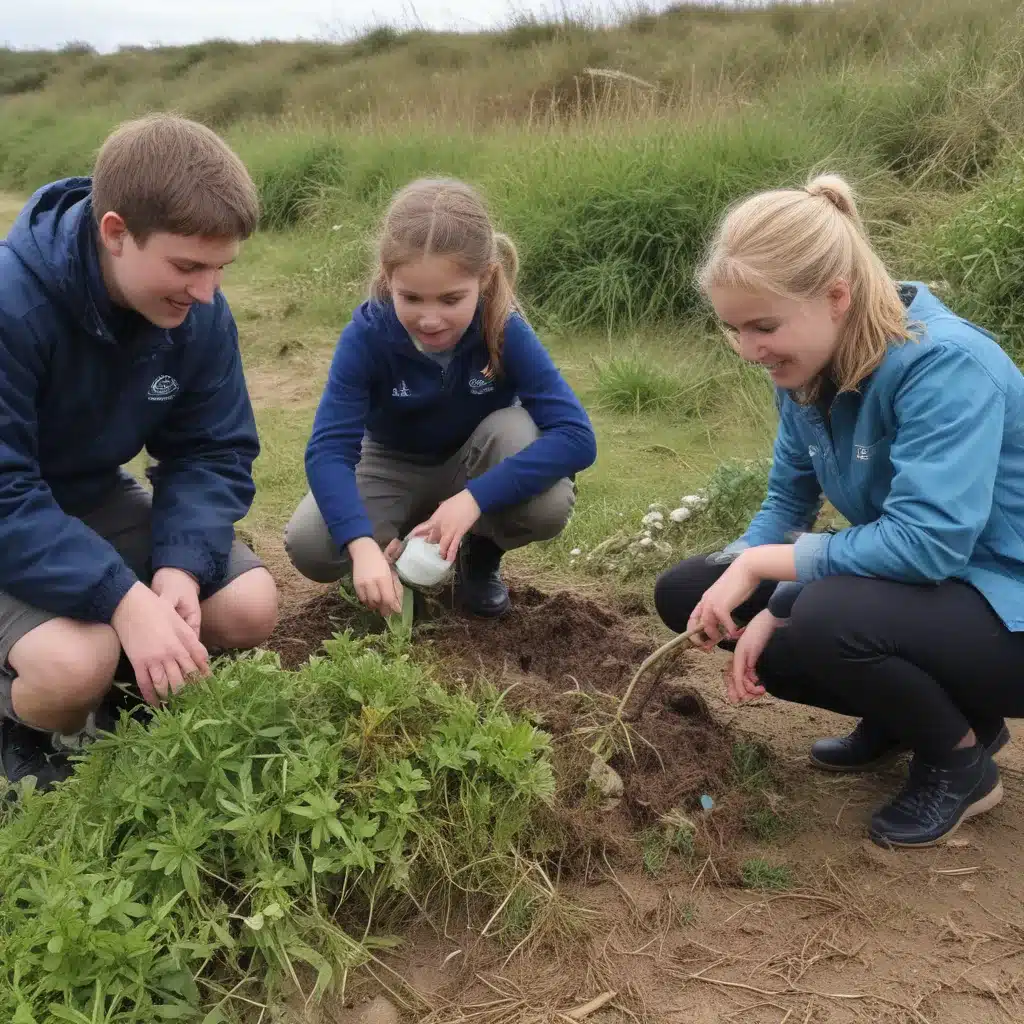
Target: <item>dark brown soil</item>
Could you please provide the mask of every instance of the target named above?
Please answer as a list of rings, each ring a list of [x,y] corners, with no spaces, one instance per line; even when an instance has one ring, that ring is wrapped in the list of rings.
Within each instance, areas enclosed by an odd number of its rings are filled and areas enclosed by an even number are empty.
[[[527,713],[554,737],[562,809],[572,818],[580,840],[634,836],[638,826],[651,825],[673,808],[700,817],[700,795],[711,794],[718,804],[727,787],[734,737],[711,715],[704,699],[680,678],[686,658],[678,659],[654,688],[638,721],[631,724],[626,745],[624,726],[614,724],[618,703],[637,668],[656,646],[649,638],[637,634],[625,617],[570,590],[547,594],[525,585],[512,588],[513,609],[497,621],[468,618],[434,604],[427,615],[418,614],[415,644],[431,662],[462,678],[483,678],[504,691],[507,706]],[[379,631],[380,619],[343,600],[333,591],[314,598],[282,621],[270,642],[287,668],[299,665],[333,633],[350,627],[357,632]],[[611,762],[624,781],[624,799],[617,809],[600,811],[587,793],[587,775],[592,757],[589,749],[602,728],[621,748]],[[643,698],[652,683],[649,676],[640,681],[630,704]],[[715,826],[732,831],[728,806],[722,807]]]

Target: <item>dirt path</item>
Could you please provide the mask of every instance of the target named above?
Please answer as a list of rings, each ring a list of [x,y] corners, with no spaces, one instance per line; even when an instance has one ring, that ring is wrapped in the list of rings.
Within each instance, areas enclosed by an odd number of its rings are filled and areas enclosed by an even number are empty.
[[[407,996],[409,1018],[437,1024],[566,1021],[566,1012],[609,990],[617,995],[585,1018],[595,1024],[738,1021],[747,1024],[872,1021],[925,1024],[1024,1020],[1024,911],[1019,840],[1024,814],[1024,759],[1020,731],[1000,757],[1007,797],[998,809],[961,829],[953,841],[929,851],[886,853],[864,838],[869,813],[899,782],[903,766],[880,776],[834,777],[813,771],[806,763],[807,745],[817,736],[848,727],[847,720],[765,698],[739,710],[725,704],[721,682],[722,659],[689,653],[661,684],[636,732],[641,743],[657,747],[664,769],[641,751],[635,764],[619,760],[627,794],[614,811],[585,806],[577,816],[581,849],[597,835],[610,854],[566,865],[559,888],[576,906],[547,941],[523,947],[513,957],[453,924],[447,935],[415,932],[393,965],[424,1001]],[[447,672],[481,672],[507,690],[509,703],[536,708],[564,754],[564,739],[593,722],[594,690],[620,694],[633,666],[651,648],[650,621],[622,614],[568,592],[550,597],[528,588],[518,594],[515,614],[500,623],[473,623],[443,615],[421,638]],[[778,756],[775,780],[764,794],[789,825],[782,837],[756,840],[736,824],[753,804],[734,802],[723,757],[736,736],[767,743]],[[688,865],[672,857],[656,877],[640,868],[644,829],[665,808],[681,805],[691,815],[696,795],[706,790],[718,799],[698,858]],[[286,617],[275,641],[287,660],[299,660],[331,629],[360,622],[327,591]],[[742,885],[743,869],[753,858],[789,873],[792,885],[781,891],[756,892]],[[356,1020],[357,1011],[336,1007],[323,1020]],[[368,992],[355,988],[349,1005]],[[560,764],[570,775],[581,766]]]

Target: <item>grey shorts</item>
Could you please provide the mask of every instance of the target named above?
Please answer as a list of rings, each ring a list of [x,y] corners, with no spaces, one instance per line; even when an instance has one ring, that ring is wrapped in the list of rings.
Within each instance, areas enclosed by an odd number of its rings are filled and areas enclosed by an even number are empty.
[[[151,494],[136,481],[126,479],[95,510],[81,517],[83,522],[111,544],[140,579],[147,583],[151,578]],[[59,617],[28,604],[0,590],[0,716],[12,716],[11,685],[14,675],[8,660],[10,652],[16,642],[43,623]],[[201,599],[205,600],[247,571],[262,566],[262,562],[249,548],[236,538],[230,551],[227,573],[224,578],[199,592]]]

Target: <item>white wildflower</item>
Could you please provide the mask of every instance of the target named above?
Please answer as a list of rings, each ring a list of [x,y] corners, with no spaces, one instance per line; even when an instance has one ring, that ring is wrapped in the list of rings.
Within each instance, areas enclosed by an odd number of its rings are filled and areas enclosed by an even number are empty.
[[[691,513],[691,508],[683,506],[672,510],[669,515],[670,520],[675,523],[681,523],[690,517]]]
[[[646,536],[639,541],[640,548],[645,548],[653,546],[653,541],[650,536]]]
[[[576,557],[582,554],[581,549],[577,547],[570,551],[570,557]]]
[[[663,514],[658,511],[652,511],[643,517],[641,521],[643,525],[648,526],[663,520]]]
[[[342,224],[332,225],[331,230],[335,232],[341,230],[342,228]]]

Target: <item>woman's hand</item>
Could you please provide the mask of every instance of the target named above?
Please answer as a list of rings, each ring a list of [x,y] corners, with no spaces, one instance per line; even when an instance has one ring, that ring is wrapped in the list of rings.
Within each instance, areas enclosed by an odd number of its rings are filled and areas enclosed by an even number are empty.
[[[687,624],[687,631],[701,628],[709,641],[703,647],[708,650],[726,638],[735,639],[741,634],[732,617],[733,610],[752,595],[762,580],[753,570],[746,551],[731,564],[717,581],[705,591],[700,601],[694,609]]]
[[[738,641],[732,661],[727,682],[727,696],[730,703],[739,703],[763,695],[766,691],[759,681],[756,671],[757,662],[775,631],[785,620],[779,619],[766,609],[753,618],[743,631]]]
[[[764,580],[795,581],[797,577],[793,545],[775,544],[750,548],[742,552],[729,566],[719,579],[703,595],[690,617],[687,630],[701,628],[709,640],[704,649],[709,650],[724,638],[737,639],[740,633],[732,617],[734,610],[751,596]]]
[[[429,543],[438,543],[441,556],[450,562],[454,559],[463,537],[476,523],[480,517],[481,511],[474,497],[469,491],[465,489],[440,504],[430,519],[413,529],[410,535],[424,537]]]

